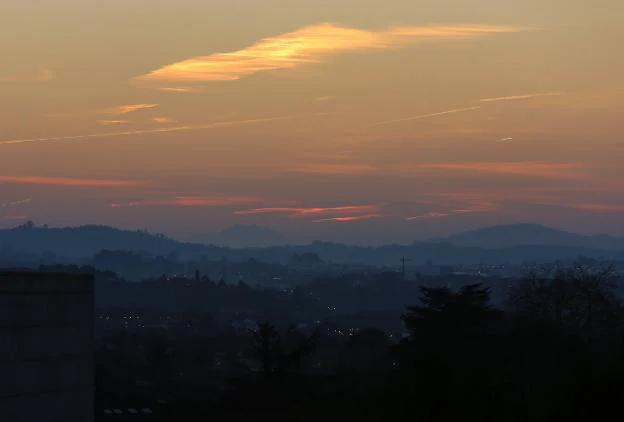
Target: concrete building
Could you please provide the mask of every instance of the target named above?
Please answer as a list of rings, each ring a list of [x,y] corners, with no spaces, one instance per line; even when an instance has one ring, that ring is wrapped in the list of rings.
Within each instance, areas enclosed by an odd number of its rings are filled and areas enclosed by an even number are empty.
[[[93,306],[93,279],[91,275],[55,274],[32,272],[0,272],[0,422],[91,422],[94,418]]]

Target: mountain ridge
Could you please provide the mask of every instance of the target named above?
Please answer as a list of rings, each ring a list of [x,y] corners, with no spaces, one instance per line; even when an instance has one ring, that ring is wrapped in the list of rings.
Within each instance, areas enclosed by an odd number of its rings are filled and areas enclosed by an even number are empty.
[[[179,241],[160,234],[152,234],[142,230],[126,230],[100,225],[58,228],[40,227],[29,224],[9,229],[0,230],[0,256],[52,254],[73,260],[90,259],[102,250],[117,250],[155,256],[170,256],[190,260],[202,259],[244,261],[252,258],[267,262],[289,263],[294,254],[315,253],[326,262],[396,266],[402,256],[410,257],[414,263],[432,260],[439,264],[453,264],[547,262],[576,258],[581,255],[598,259],[624,259],[624,243],[622,237],[586,236],[560,231],[537,225],[529,226],[496,226],[477,229],[475,233],[463,232],[453,236],[405,245],[357,246],[319,241],[303,245],[233,248]],[[497,244],[490,239],[498,240],[511,231],[526,231],[541,236],[549,232],[553,239],[535,239],[525,236],[515,245],[510,239],[507,245]],[[577,240],[588,240],[586,245],[564,241],[570,237]],[[479,233],[487,233],[485,237],[479,238]]]

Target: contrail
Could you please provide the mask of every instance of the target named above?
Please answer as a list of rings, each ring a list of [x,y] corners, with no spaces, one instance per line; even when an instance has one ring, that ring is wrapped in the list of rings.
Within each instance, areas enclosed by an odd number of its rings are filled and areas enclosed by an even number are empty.
[[[436,113],[425,114],[421,115],[404,118],[384,121],[374,123],[371,125],[381,125],[402,122],[406,121],[417,120],[444,115],[477,110],[482,108],[481,106],[476,106],[472,107],[454,109]]]
[[[479,102],[488,103],[494,102],[509,101],[535,98],[553,96],[561,96],[567,94],[564,92],[552,92],[548,93],[542,93],[519,95],[491,98],[480,99]]]
[[[116,132],[101,133],[66,136],[27,139],[5,140],[0,141],[0,145],[4,145],[28,143],[37,142],[54,141],[75,140],[82,139],[99,138],[115,136],[125,136],[149,134],[163,133],[184,131],[210,129],[222,127],[226,127],[249,124],[258,123],[291,120],[299,118],[324,115],[327,115],[331,113],[314,113],[312,114],[303,114],[288,116],[242,120],[219,122],[204,125],[190,126],[182,126],[163,128],[140,130]]]

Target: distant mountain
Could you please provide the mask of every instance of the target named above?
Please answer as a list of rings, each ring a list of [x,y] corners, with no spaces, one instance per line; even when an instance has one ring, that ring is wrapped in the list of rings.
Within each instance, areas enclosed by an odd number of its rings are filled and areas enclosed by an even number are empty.
[[[558,246],[601,249],[610,250],[619,250],[624,249],[624,238],[603,235],[587,236],[555,229],[537,224],[511,224],[488,227],[464,232],[442,239],[436,239],[435,241],[449,242],[456,246],[487,248],[487,249],[534,245],[547,246]]]
[[[193,242],[233,248],[250,248],[276,246],[283,246],[296,243],[293,239],[289,238],[278,231],[268,228],[255,225],[235,225],[221,231],[196,235],[188,239]]]
[[[389,245],[374,247],[362,247],[317,241],[306,245],[236,248],[195,243],[180,242],[160,234],[152,234],[145,231],[122,230],[106,226],[90,225],[78,227],[58,228],[38,227],[31,223],[10,229],[0,230],[0,266],[26,265],[39,262],[42,255],[53,255],[65,262],[88,263],[102,250],[131,252],[154,257],[159,256],[189,260],[207,259],[219,261],[224,258],[232,262],[240,262],[252,259],[268,263],[293,264],[293,256],[318,256],[323,262],[399,267],[401,257],[407,257],[415,264],[430,260],[439,265],[462,265],[480,263],[487,264],[532,262],[543,263],[559,260],[574,259],[581,255],[589,258],[624,260],[624,242],[619,238],[604,236],[585,236],[560,231],[537,225],[516,225],[491,227],[463,233],[444,239],[407,245]],[[278,244],[283,237],[260,228],[239,227],[226,231],[225,237],[232,243],[238,237],[238,242],[249,244],[272,241]],[[257,238],[245,239],[246,233],[252,233]]]

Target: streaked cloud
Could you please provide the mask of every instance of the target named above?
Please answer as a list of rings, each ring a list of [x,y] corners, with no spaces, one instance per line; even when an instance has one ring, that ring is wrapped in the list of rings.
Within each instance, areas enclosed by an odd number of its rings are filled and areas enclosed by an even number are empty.
[[[44,66],[38,70],[28,69],[0,69],[0,83],[28,83],[47,82],[56,78],[56,73],[51,67]]]
[[[32,199],[30,198],[20,200],[7,202],[5,203],[0,203],[0,208],[5,208],[9,207],[23,205],[32,202]]]
[[[309,164],[291,170],[295,172],[319,174],[338,175],[365,175],[378,173],[379,169],[375,167],[367,165],[349,164]]]
[[[439,163],[421,164],[411,167],[415,170],[451,171],[470,172],[497,174],[504,174],[524,176],[563,177],[570,176],[578,176],[585,167],[582,163],[531,162],[526,161],[524,162],[479,162]]]
[[[197,93],[202,92],[199,88],[177,87],[162,87],[157,89],[162,92],[173,93]]]
[[[166,117],[153,117],[151,120],[156,123],[161,124],[168,124],[177,123],[177,121],[173,119]]]
[[[539,93],[519,95],[508,96],[489,98],[480,99],[479,102],[488,103],[495,102],[510,101],[530,99],[542,97],[559,96],[565,95],[565,92],[550,92],[548,93]]]
[[[172,198],[145,200],[134,201],[126,203],[117,203],[111,204],[111,208],[141,207],[150,206],[168,206],[191,207],[218,207],[257,203],[263,201],[263,198],[239,196],[213,197],[199,196],[177,196]]]
[[[415,116],[401,118],[388,120],[372,123],[373,126],[379,125],[383,125],[402,122],[408,121],[425,119],[433,117],[466,112],[478,110],[482,108],[479,106],[470,107],[454,109],[433,113],[423,114]]]
[[[339,217],[321,219],[313,220],[312,223],[320,223],[341,222],[349,222],[366,220],[382,218],[386,215],[378,214],[367,214],[365,215],[359,215]]]
[[[615,213],[624,213],[624,204],[607,204],[587,203],[582,204],[575,204],[571,207],[573,208],[584,211],[596,212]]]
[[[334,99],[334,96],[320,96],[315,98],[315,101],[322,102],[324,102],[329,101]]]
[[[371,214],[378,213],[379,209],[378,205],[359,205],[355,206],[323,207],[311,207],[307,208],[301,207],[283,207],[261,208],[257,208],[235,212],[235,215],[247,215],[270,214],[287,214],[291,216],[303,216],[320,214],[343,213],[366,213]]]
[[[28,216],[22,215],[8,215],[4,216],[1,216],[0,218],[3,220],[15,221],[22,220],[27,220],[28,218]]]
[[[447,217],[452,213],[444,212],[429,212],[427,213],[418,215],[406,218],[408,219],[406,220],[414,220],[427,219],[438,218]]]
[[[529,27],[494,25],[417,26],[398,26],[379,31],[374,31],[345,27],[329,23],[324,23],[301,28],[293,32],[263,39],[248,47],[232,52],[195,57],[165,66],[137,78],[137,81],[230,81],[261,72],[284,69],[293,69],[303,65],[325,63],[332,54],[357,51],[395,48],[426,40],[446,40],[451,41],[471,39],[494,34],[519,32],[534,29]]]
[[[97,122],[101,125],[106,126],[114,125],[127,124],[131,122],[127,120],[126,120],[100,120]]]
[[[127,136],[164,133],[194,130],[204,130],[252,124],[291,120],[296,119],[317,116],[327,115],[330,113],[315,113],[311,114],[303,114],[288,116],[261,118],[242,120],[220,121],[214,123],[203,125],[191,125],[141,130],[117,132],[99,133],[77,135],[37,138],[6,140],[0,140],[0,145],[7,145],[27,143],[53,141],[79,140],[82,139]]]
[[[43,185],[60,186],[89,187],[114,187],[118,188],[131,187],[136,187],[148,185],[148,182],[140,180],[106,179],[89,179],[79,178],[57,177],[33,176],[0,176],[0,183],[13,184]]]
[[[160,106],[157,104],[152,104],[147,103],[143,104],[133,104],[121,105],[102,110],[103,113],[108,114],[119,115],[126,114],[134,112],[141,110],[154,108]]]

